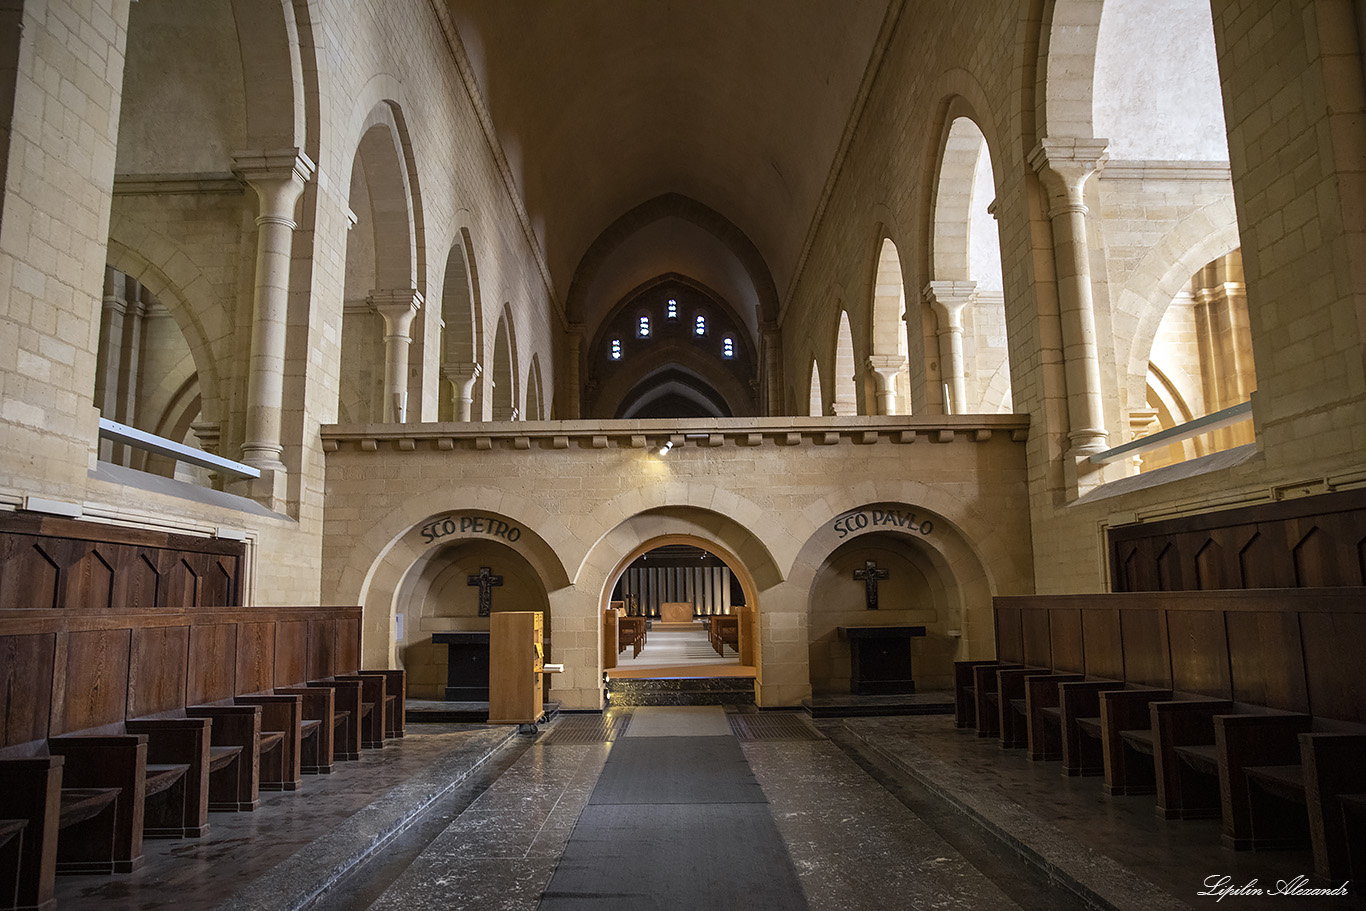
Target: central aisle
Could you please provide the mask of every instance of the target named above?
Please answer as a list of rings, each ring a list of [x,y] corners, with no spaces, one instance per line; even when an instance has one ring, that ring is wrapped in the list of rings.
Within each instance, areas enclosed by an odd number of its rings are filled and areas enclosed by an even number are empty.
[[[624,736],[615,743],[540,903],[541,911],[574,911],[578,909],[715,909],[742,905],[754,911],[796,911],[807,908],[793,864],[757,782],[721,706],[637,707]]]

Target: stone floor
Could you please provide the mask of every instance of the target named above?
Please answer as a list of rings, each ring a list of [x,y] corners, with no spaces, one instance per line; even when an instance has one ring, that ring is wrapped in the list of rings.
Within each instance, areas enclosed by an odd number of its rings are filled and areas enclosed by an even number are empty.
[[[1151,798],[1107,799],[1095,779],[1064,779],[1055,763],[1029,763],[1023,755],[953,728],[951,716],[812,719],[800,712],[757,712],[751,706],[725,715],[764,794],[812,909],[1009,909],[1071,911],[1083,909],[1292,908],[1335,910],[1366,907],[1359,897],[1200,896],[1206,878],[1218,875],[1271,892],[1278,880],[1313,874],[1308,851],[1239,854],[1220,847],[1216,822],[1164,822],[1153,815]],[[615,709],[603,715],[562,715],[536,736],[487,725],[410,725],[407,738],[344,765],[332,776],[307,777],[300,792],[265,796],[256,814],[213,814],[206,839],[148,842],[145,868],[122,877],[58,877],[58,909],[329,909],[535,909],[617,737],[630,727],[632,709]]]

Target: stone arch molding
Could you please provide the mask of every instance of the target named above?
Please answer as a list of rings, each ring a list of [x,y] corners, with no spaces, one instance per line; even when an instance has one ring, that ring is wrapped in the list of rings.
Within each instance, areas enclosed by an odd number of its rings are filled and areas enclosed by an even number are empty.
[[[965,575],[979,574],[986,584],[985,595],[1033,591],[1032,560],[1015,552],[996,534],[996,524],[973,507],[933,486],[907,481],[866,482],[814,502],[804,512],[805,522],[801,545],[786,568],[786,579],[800,587],[809,586],[825,557],[851,537],[875,531],[896,531],[913,536],[931,549],[938,550],[949,567],[962,568]],[[846,534],[841,535],[837,524],[842,517],[875,509],[915,513],[917,527],[908,532],[909,525],[891,520],[875,523],[871,514],[865,527],[845,523]],[[919,523],[928,519],[933,525],[929,534],[920,533]]]
[[[198,378],[206,420],[221,420],[225,415],[221,393],[222,381],[218,371],[218,363],[208,339],[210,335],[200,317],[205,310],[202,298],[192,298],[187,289],[208,287],[207,279],[169,238],[158,232],[148,231],[146,242],[162,261],[171,264],[175,271],[174,277],[170,276],[140,251],[120,241],[113,232],[121,233],[124,223],[116,218],[111,221],[111,236],[107,244],[106,255],[107,264],[137,280],[151,290],[171,314],[187,343]],[[145,226],[137,225],[133,230],[141,230]]]
[[[1233,196],[1229,195],[1186,216],[1153,246],[1124,284],[1117,301],[1117,311],[1137,314],[1135,329],[1128,336],[1130,343],[1124,363],[1129,371],[1125,381],[1132,401],[1142,402],[1149,360],[1154,340],[1171,301],[1188,284],[1195,273],[1213,260],[1239,247],[1241,242]]]
[[[592,585],[596,581],[595,568],[600,569],[599,554],[626,550],[640,543],[637,534],[655,536],[666,533],[665,526],[678,526],[678,533],[688,533],[719,542],[747,564],[760,591],[783,581],[782,568],[799,549],[801,540],[792,533],[792,525],[802,526],[802,519],[783,518],[728,490],[693,480],[661,482],[633,489],[601,505],[585,520],[575,526],[602,530],[592,539],[575,541],[573,553],[563,552],[566,565],[573,567],[572,578],[576,586]],[[643,516],[644,529],[639,531],[632,523]]]

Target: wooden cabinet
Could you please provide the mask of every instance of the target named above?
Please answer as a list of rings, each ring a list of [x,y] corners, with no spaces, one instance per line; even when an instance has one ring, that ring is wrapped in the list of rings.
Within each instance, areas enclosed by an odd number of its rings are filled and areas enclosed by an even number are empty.
[[[539,612],[499,612],[491,615],[489,667],[489,722],[529,724],[538,721],[543,714],[542,679],[544,661],[543,614]]]

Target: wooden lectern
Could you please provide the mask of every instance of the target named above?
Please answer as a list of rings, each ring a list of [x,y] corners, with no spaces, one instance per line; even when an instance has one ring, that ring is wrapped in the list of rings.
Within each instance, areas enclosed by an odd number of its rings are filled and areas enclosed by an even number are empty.
[[[489,723],[535,724],[543,715],[542,678],[544,661],[543,644],[543,615],[539,612],[496,612],[491,615],[490,643]]]

